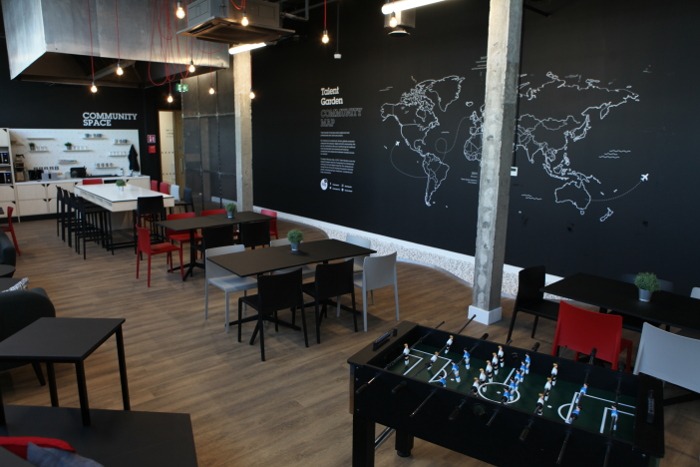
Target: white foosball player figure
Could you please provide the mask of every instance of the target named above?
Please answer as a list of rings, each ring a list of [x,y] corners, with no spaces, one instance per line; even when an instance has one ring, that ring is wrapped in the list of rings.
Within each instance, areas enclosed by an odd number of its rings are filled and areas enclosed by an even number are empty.
[[[492,382],[493,380],[493,367],[490,361],[487,361],[486,366],[485,372],[489,382]]]
[[[493,368],[494,374],[496,375],[498,374],[499,364],[499,360],[498,356],[496,352],[493,352],[492,355],[491,364]]]
[[[446,343],[445,349],[444,352],[446,354],[449,352],[450,348],[452,345],[454,340],[453,335],[449,335],[449,337]]]
[[[480,373],[478,378],[480,385],[485,383],[487,380],[487,376],[484,369],[480,367],[479,371]]]
[[[544,393],[539,393],[536,405],[536,414],[538,415],[542,415],[543,413],[544,408],[545,404]]]
[[[502,369],[504,366],[504,351],[502,346],[500,345],[499,344],[497,353],[499,361],[499,365]]]
[[[405,365],[408,365],[409,361],[410,349],[408,343],[404,343],[404,347],[403,351],[404,361]]]
[[[552,385],[556,385],[556,381],[558,373],[558,364],[554,362],[551,372]]]
[[[548,399],[553,386],[552,378],[548,377],[546,382],[544,386],[544,400],[547,401]]]
[[[432,367],[432,366],[437,360],[439,354],[440,353],[436,351],[432,357],[431,357],[429,362],[427,366],[427,368],[429,371]]]

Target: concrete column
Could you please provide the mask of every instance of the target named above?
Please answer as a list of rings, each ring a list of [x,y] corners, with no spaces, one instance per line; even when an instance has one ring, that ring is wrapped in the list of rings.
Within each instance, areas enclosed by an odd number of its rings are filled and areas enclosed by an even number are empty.
[[[487,49],[487,63],[482,152],[475,257],[474,299],[468,315],[476,314],[476,321],[487,324],[501,320],[501,289],[507,224],[510,178],[510,169],[512,158],[517,106],[517,90],[519,67],[523,0],[490,0],[489,31]]]
[[[233,55],[233,79],[235,123],[235,143],[237,199],[237,208],[242,211],[249,211],[253,209],[253,180],[252,157],[252,120],[250,92],[252,88],[251,59],[250,51]]]

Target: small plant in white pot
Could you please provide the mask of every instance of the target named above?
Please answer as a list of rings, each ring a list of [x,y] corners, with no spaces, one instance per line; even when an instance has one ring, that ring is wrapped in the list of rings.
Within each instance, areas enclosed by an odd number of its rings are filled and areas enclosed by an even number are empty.
[[[639,300],[646,302],[650,301],[652,293],[659,290],[659,285],[658,280],[655,274],[650,272],[641,272],[636,275],[634,283],[639,289]]]
[[[298,251],[299,245],[303,240],[303,232],[297,229],[293,229],[288,232],[287,237],[291,245],[291,249],[294,253]]]
[[[120,191],[124,191],[126,184],[125,180],[121,179],[117,179],[115,183],[118,188]]]
[[[237,211],[237,207],[235,203],[228,203],[225,207],[227,213],[227,217],[231,219],[233,219]]]

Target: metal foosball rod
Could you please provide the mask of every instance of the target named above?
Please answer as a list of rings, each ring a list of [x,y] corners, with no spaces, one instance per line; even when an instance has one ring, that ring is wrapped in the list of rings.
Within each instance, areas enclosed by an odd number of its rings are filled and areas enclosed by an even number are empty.
[[[466,402],[466,399],[462,399],[459,404],[450,414],[448,418],[448,420],[452,421],[456,420],[464,406]]]
[[[360,386],[355,390],[355,395],[359,395],[377,379],[380,375],[379,373],[372,378],[368,381]]]
[[[437,391],[437,387],[427,396],[415,410],[411,413],[409,417],[412,418],[419,413],[428,401],[434,396]]]
[[[566,434],[559,453],[556,463],[557,465],[561,465],[563,460],[564,454],[570,438],[572,432],[571,429],[567,429]]]

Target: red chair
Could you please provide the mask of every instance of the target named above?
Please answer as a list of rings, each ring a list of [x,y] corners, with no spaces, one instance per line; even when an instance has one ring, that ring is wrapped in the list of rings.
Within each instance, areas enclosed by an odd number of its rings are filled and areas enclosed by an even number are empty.
[[[20,250],[13,225],[12,217],[14,209],[11,205],[7,207],[7,218],[8,224],[0,226],[4,232],[10,233],[17,255],[19,256],[21,255]]]
[[[166,238],[170,241],[177,245],[182,249],[183,245],[190,242],[190,232],[176,232],[170,229],[166,229]],[[170,220],[186,218],[192,218],[197,216],[194,212],[185,212],[183,213],[175,213],[166,215],[167,220]],[[195,232],[195,243],[200,241],[202,238],[201,234]]]
[[[272,210],[263,209],[259,212],[262,214],[270,217],[269,227],[270,231],[270,237],[274,236],[275,239],[279,239],[278,229],[277,224],[277,212]]]
[[[83,185],[88,185],[103,184],[104,182],[102,178],[90,178],[86,179],[83,179],[82,182]]]
[[[611,363],[613,371],[618,369],[618,360],[622,350],[626,350],[626,370],[631,371],[632,341],[622,338],[622,316],[596,312],[577,307],[562,300],[559,308],[559,312],[552,351],[552,355],[557,355],[560,347],[565,347],[576,352],[577,360],[581,354],[590,355],[592,349],[596,349],[595,358]]]
[[[206,216],[222,214],[226,214],[227,212],[225,208],[220,208],[222,209],[216,209],[202,210],[200,214],[202,216]]]
[[[137,260],[136,267],[136,277],[138,280],[139,276],[141,254],[146,254],[148,263],[147,285],[150,287],[151,272],[151,258],[153,255],[167,253],[167,260],[171,272],[173,268],[172,263],[172,252],[176,251],[179,252],[180,268],[181,278],[184,279],[183,254],[181,248],[168,242],[156,243],[151,243],[151,234],[148,228],[136,225],[137,235],[137,249],[136,256]]]
[[[151,180],[150,182],[151,190],[154,191],[159,191],[159,184],[158,180]]]
[[[161,182],[159,186],[159,191],[164,194],[169,195],[171,194],[171,184],[166,182]]]

